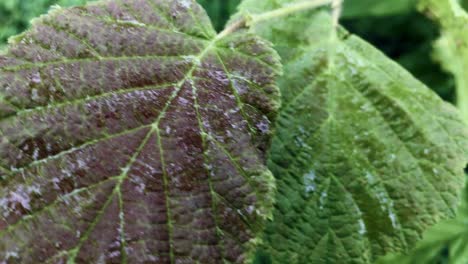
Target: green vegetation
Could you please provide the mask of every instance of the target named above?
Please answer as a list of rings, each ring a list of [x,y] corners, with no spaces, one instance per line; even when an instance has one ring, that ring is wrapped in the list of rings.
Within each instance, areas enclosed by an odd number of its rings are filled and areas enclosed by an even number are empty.
[[[101,263],[245,263],[266,264],[340,263],[385,264],[399,263],[468,264],[468,188],[464,188],[468,158],[468,32],[468,0],[398,0],[392,1],[338,0],[145,0],[45,0],[37,1],[5,0],[0,2],[0,189],[0,263]]]

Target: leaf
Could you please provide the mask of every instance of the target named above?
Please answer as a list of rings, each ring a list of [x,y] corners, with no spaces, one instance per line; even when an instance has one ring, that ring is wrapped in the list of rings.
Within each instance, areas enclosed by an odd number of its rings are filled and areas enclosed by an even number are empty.
[[[461,206],[459,208],[456,218],[441,222],[428,230],[424,235],[424,239],[420,241],[416,247],[408,255],[393,255],[387,256],[378,261],[378,264],[393,263],[409,264],[414,263],[442,263],[465,264],[468,260],[468,188],[465,188]]]
[[[254,27],[253,31],[272,41],[283,59],[285,75],[278,82],[284,98],[270,155],[269,167],[275,175],[278,190],[273,221],[268,224],[264,236],[265,244],[259,255],[265,260],[265,251],[270,254],[273,263],[371,263],[378,257],[389,252],[406,251],[416,243],[426,229],[441,220],[454,215],[464,179],[463,169],[468,159],[468,133],[454,108],[442,100],[398,65],[358,37],[341,30],[337,43],[331,43],[331,18],[326,12],[306,12],[283,20],[276,20]],[[245,0],[241,5],[241,12],[255,13],[277,8],[281,4],[288,5],[290,1],[265,1],[260,4],[256,1]]]
[[[427,14],[435,20],[441,25],[441,36],[437,41],[435,45],[435,56],[445,69],[454,75],[456,80],[457,98],[457,104],[461,111],[466,122],[468,122],[468,78],[465,71],[468,67],[468,33],[467,29],[468,21],[468,14],[457,1],[451,0],[420,0],[420,7],[423,12]]]
[[[241,0],[197,0],[206,10],[213,22],[215,29],[221,30],[232,13],[234,13],[236,8],[240,1]]]
[[[386,1],[364,0],[346,0],[342,2],[344,6],[343,11],[343,17],[346,18],[367,17],[374,16],[383,16],[400,14],[409,12],[415,8],[417,0],[400,0]]]
[[[7,54],[0,56],[0,261],[11,263],[243,263],[249,258],[264,221],[271,213],[274,178],[266,167],[265,151],[270,143],[271,123],[275,118],[279,102],[279,94],[274,81],[281,68],[276,54],[267,42],[245,31],[227,35],[216,35],[204,10],[192,0],[123,0],[103,2],[78,8],[57,9],[35,21],[31,30],[13,39]]]
[[[36,0],[32,1],[12,0],[4,0],[0,2],[0,48],[1,50],[9,37],[19,33],[29,27],[29,21],[33,18],[38,16],[46,12],[48,8],[54,4],[57,4],[64,7],[83,4],[87,2],[86,0]]]
[[[433,47],[433,43],[439,36],[439,26],[426,17],[415,10],[409,13],[394,15],[390,15],[375,17],[361,17],[341,20],[342,25],[348,30],[366,40],[410,72],[415,77],[424,83],[432,89],[445,100],[452,102],[455,100],[455,86],[453,76],[442,69],[441,65],[433,59],[432,53]]]

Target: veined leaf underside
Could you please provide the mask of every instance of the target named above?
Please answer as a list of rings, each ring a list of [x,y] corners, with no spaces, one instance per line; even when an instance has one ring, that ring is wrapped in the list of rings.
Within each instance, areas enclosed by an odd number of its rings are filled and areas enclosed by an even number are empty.
[[[131,263],[240,263],[245,261],[272,203],[273,178],[265,165],[265,155],[279,102],[275,79],[280,70],[277,56],[268,43],[251,34],[241,32],[222,38],[217,37],[204,11],[192,0],[123,0],[101,2],[84,7],[57,9],[35,21],[31,30],[13,39],[6,54],[0,56],[0,260],[9,263],[96,263],[100,262]]]

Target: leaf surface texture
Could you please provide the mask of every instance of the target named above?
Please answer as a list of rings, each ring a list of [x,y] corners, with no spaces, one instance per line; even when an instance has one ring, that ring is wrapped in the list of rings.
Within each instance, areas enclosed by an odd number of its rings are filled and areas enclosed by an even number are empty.
[[[464,182],[463,168],[466,164],[468,147],[467,132],[456,110],[437,96],[403,69],[363,40],[340,29],[337,41],[331,41],[331,16],[326,12],[305,12],[256,26],[253,30],[273,43],[283,59],[285,75],[278,81],[284,99],[268,164],[277,179],[277,195],[273,221],[268,224],[264,237],[265,245],[261,256],[269,255],[274,263],[372,263],[376,258],[389,252],[406,251],[413,246],[427,228],[442,219],[453,216],[459,201],[459,194]],[[240,11],[255,14],[285,6],[294,1],[246,1],[242,3]]]
[[[278,57],[268,42],[243,31],[223,38],[217,36],[204,10],[193,0],[124,0],[102,2],[69,9],[56,9],[34,21],[32,29],[13,39],[6,54],[0,56],[0,262],[21,263],[242,263],[248,259],[264,219],[269,216],[272,202],[273,178],[266,166],[265,152],[270,141],[271,128],[279,103],[279,94],[274,80],[281,70]]]

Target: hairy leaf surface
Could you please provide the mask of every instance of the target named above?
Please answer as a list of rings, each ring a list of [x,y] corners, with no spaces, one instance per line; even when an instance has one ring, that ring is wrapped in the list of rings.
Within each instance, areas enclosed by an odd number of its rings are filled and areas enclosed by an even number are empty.
[[[216,35],[204,10],[193,0],[124,0],[103,2],[72,9],[57,9],[35,21],[31,30],[13,39],[8,52],[0,57],[0,263],[240,263],[246,260],[265,218],[269,216],[272,200],[273,178],[266,166],[265,151],[269,143],[271,123],[275,118],[279,102],[275,78],[281,69],[276,54],[268,43],[244,31],[225,37]]]
[[[407,264],[419,263],[436,264],[441,263],[460,264],[464,264],[468,262],[468,188],[464,189],[462,203],[458,210],[456,218],[444,221],[430,228],[424,235],[424,239],[420,241],[414,249],[408,254],[400,254],[396,255],[392,254],[381,259],[376,263],[381,264],[392,264],[396,263]]]
[[[467,160],[468,134],[456,111],[411,75],[363,40],[340,29],[339,40],[331,41],[331,17],[325,12],[309,12],[256,26],[254,31],[272,41],[282,57],[285,65],[285,75],[279,82],[283,97],[283,104],[278,121],[278,128],[269,157],[269,167],[276,177],[278,190],[273,222],[269,223],[265,235],[265,253],[270,255],[274,263],[371,263],[379,256],[390,252],[405,251],[419,240],[423,231],[438,221],[454,214],[464,180],[463,169]],[[248,11],[253,14],[276,8],[292,1],[246,1],[241,6],[241,11]]]

